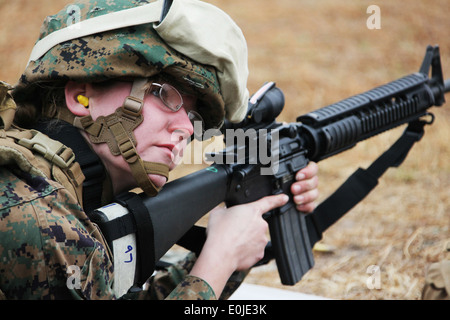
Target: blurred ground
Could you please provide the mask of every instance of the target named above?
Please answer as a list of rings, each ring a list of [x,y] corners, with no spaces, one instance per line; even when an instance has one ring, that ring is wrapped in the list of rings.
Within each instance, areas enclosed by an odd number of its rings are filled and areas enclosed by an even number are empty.
[[[250,74],[249,89],[253,93],[266,81],[275,81],[286,95],[286,107],[280,117],[281,121],[295,121],[297,116],[419,70],[427,44],[440,44],[444,76],[450,79],[449,0],[417,0],[405,2],[381,0],[372,1],[252,0],[241,1],[217,0],[211,2],[228,12],[242,29],[248,41]],[[337,299],[419,299],[427,267],[433,262],[445,257],[444,246],[450,238],[450,144],[450,104],[433,110],[436,116],[435,123],[426,129],[426,135],[411,152],[402,166],[387,172],[376,189],[365,200],[327,231],[322,242],[327,250],[314,252],[316,265],[295,287],[282,287],[274,264],[253,270],[247,282]],[[59,10],[71,0],[13,1],[0,0],[0,79],[14,84],[24,68],[44,17]],[[331,193],[358,167],[366,167],[381,153],[396,140],[403,129],[397,129],[360,144],[351,150],[320,163],[321,200]],[[381,10],[381,29],[369,30],[366,25],[368,5],[377,4]],[[371,280],[368,268],[373,265],[380,266],[380,287],[370,290],[367,285]],[[174,178],[200,167],[182,168],[174,174]]]

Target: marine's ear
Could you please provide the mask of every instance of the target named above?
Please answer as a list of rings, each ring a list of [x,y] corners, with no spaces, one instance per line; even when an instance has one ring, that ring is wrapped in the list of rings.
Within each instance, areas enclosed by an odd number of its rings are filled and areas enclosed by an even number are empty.
[[[70,111],[72,113],[76,116],[81,117],[86,116],[90,114],[88,107],[88,97],[84,96],[86,95],[87,84],[75,82],[73,81],[68,81],[65,87],[65,98],[67,107]]]

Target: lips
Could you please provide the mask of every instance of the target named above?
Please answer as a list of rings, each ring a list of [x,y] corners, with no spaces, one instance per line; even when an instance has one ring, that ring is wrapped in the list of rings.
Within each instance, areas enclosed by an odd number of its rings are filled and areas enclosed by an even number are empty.
[[[157,146],[160,148],[164,148],[169,149],[170,152],[172,152],[175,147],[175,145],[171,144],[162,144]]]
[[[166,153],[169,158],[171,163],[172,163],[178,159],[178,157],[182,157],[183,153],[182,147],[180,145],[166,144],[162,144],[157,146],[158,147]]]

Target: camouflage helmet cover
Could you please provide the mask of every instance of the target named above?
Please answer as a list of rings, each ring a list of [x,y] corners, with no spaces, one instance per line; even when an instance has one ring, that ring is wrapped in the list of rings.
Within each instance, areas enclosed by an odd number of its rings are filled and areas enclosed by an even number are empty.
[[[14,95],[30,96],[44,82],[64,81],[71,80],[83,82],[98,82],[120,77],[143,77],[147,78],[161,74],[167,76],[188,91],[194,91],[202,103],[198,107],[204,119],[207,128],[219,127],[225,115],[224,101],[216,71],[214,67],[199,63],[185,56],[167,45],[154,29],[152,24],[144,24],[95,34],[63,42],[55,46],[36,61],[30,61],[15,89]],[[47,17],[41,28],[39,40],[58,30],[71,26],[76,18],[84,20],[123,10],[145,5],[155,1],[135,0],[82,0],[67,6],[57,14]]]

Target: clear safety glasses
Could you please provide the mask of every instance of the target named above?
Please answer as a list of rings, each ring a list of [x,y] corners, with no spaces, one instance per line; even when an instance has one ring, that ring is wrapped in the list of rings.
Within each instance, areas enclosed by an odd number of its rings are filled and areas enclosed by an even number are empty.
[[[152,83],[149,92],[155,96],[160,98],[160,99],[167,108],[174,112],[178,112],[183,106],[183,100],[182,96],[177,89],[172,86],[168,84],[164,84]],[[193,110],[187,111],[186,109],[189,119],[194,127],[195,122],[201,122],[196,125],[201,124],[203,129],[205,124],[203,119],[199,113]]]

